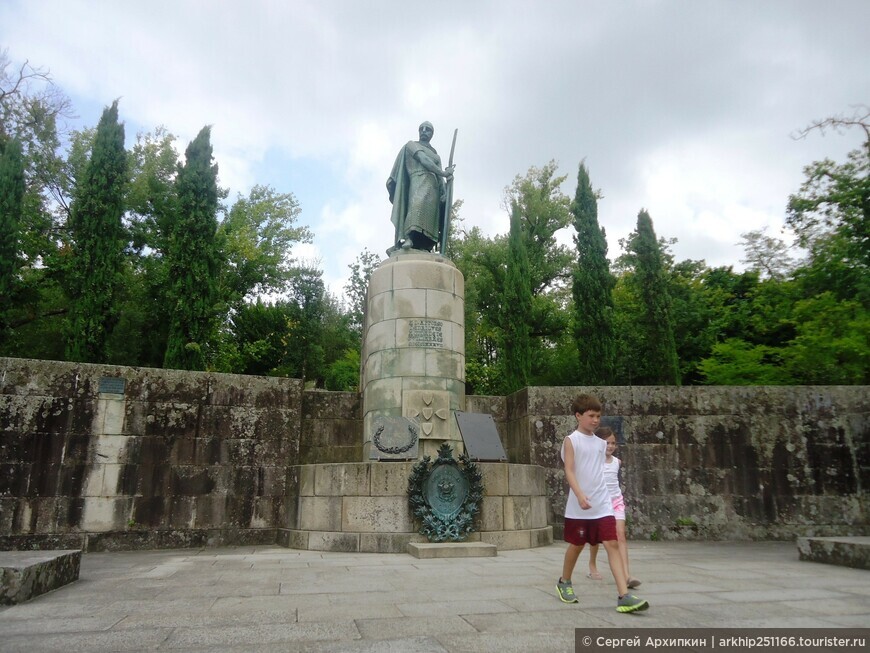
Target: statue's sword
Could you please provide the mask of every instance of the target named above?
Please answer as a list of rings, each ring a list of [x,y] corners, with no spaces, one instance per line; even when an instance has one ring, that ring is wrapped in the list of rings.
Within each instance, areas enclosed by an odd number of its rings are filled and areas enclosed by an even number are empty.
[[[447,182],[446,195],[446,199],[443,218],[443,226],[441,232],[440,253],[446,256],[446,248],[448,239],[450,214],[452,206],[453,188],[453,177]],[[452,166],[458,130],[458,127],[454,132],[450,151],[448,167]]]

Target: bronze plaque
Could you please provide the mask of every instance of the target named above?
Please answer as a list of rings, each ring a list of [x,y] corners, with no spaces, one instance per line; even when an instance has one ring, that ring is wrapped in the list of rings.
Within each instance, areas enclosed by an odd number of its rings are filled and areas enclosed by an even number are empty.
[[[484,461],[508,461],[507,456],[501,441],[494,420],[490,414],[472,413],[457,411],[455,413],[460,432],[464,442],[467,455],[471,460]]]
[[[118,377],[102,377],[99,379],[98,390],[99,393],[114,394],[124,395],[126,384],[126,379]]]

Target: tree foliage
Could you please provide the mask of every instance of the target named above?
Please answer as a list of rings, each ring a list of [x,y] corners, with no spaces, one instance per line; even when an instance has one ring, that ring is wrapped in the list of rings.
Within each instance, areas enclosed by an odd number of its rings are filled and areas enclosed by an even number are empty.
[[[23,155],[20,142],[15,138],[4,144],[0,142],[0,344],[6,340],[15,299],[20,283],[20,247],[23,204],[25,188]]]
[[[312,241],[295,194],[256,184],[229,204],[219,185],[207,127],[192,141],[180,163],[174,135],[163,126],[139,135],[129,154],[123,152],[123,130],[114,104],[96,126],[69,133],[64,121],[72,106],[44,69],[13,61],[3,51],[0,64],[0,354],[299,377],[310,387],[354,391],[358,385],[360,336],[368,278],[379,258],[366,250],[350,265],[350,275],[341,301],[328,292],[318,265],[299,260],[297,245]],[[561,192],[565,182],[554,161],[515,177],[502,196],[511,228],[493,236],[463,225],[460,199],[454,203],[449,253],[465,277],[466,391],[470,394],[503,394],[527,385],[694,383],[737,384],[867,384],[870,365],[870,244],[867,231],[870,182],[870,113],[862,107],[851,116],[836,116],[811,124],[801,135],[820,130],[863,134],[863,142],[842,161],[822,160],[805,167],[805,183],[788,199],[786,224],[798,238],[794,246],[759,229],[742,235],[744,271],[673,258],[673,238],[656,236],[646,211],[612,264],[588,169],[580,163],[573,202]],[[572,225],[576,249],[563,245]]]
[[[116,300],[128,239],[122,220],[127,169],[127,159],[124,147],[124,126],[118,122],[117,101],[104,110],[96,131],[90,158],[84,170],[81,182],[77,185],[69,223],[71,246],[67,269],[67,285],[71,300],[66,355],[68,360],[91,362],[105,361],[105,341],[119,319]]]
[[[528,385],[532,365],[531,356],[530,327],[532,312],[531,272],[529,259],[520,223],[520,207],[516,203],[512,207],[510,232],[508,242],[508,256],[505,283],[502,298],[502,304],[505,308],[501,326],[502,336],[501,349],[504,362],[504,383],[505,393],[511,393]]]
[[[575,234],[574,239],[578,254],[573,280],[572,293],[574,308],[574,333],[578,354],[578,381],[591,385],[608,385],[614,381],[615,351],[615,341],[613,328],[614,310],[612,293],[615,281],[610,271],[605,230],[599,225],[597,206],[598,194],[593,191],[585,164],[581,162],[578,172],[577,190],[571,208],[574,219]]]
[[[634,362],[633,383],[649,385],[653,384],[675,385],[680,383],[679,365],[677,357],[671,296],[667,275],[667,261],[654,230],[651,218],[646,210],[641,210],[638,215],[636,229],[627,240],[627,259],[634,269],[627,277],[629,289],[636,299],[636,311],[634,318],[637,329],[637,338],[631,351]]]
[[[507,263],[507,242],[504,236],[486,238],[478,226],[466,231],[458,226],[454,231],[457,236],[451,247],[454,262],[465,278],[465,309],[466,389],[468,394],[497,394],[501,392],[503,377],[499,364],[499,355],[501,336],[502,293],[504,288]]]
[[[786,279],[795,267],[795,263],[790,253],[790,246],[781,239],[766,235],[767,227],[759,230],[755,230],[741,234],[741,243],[744,249],[745,255],[741,262],[746,265],[747,269],[758,272],[760,276],[780,280]]]
[[[349,308],[350,327],[357,336],[361,339],[366,306],[366,302],[368,286],[371,275],[378,265],[380,261],[379,257],[365,248],[348,267],[351,273],[344,287],[345,295]]]
[[[870,275],[870,110],[863,106],[852,117],[846,118],[839,116],[815,123],[802,132],[803,136],[814,129],[836,129],[858,127],[863,131],[864,141],[861,146],[850,152],[846,162],[839,164],[829,159],[815,162],[804,169],[806,178],[799,191],[789,197],[786,222],[797,234],[802,245],[809,250],[814,263],[823,266],[827,274],[836,277],[843,289],[854,287],[859,291],[861,301],[867,305],[870,300],[870,284],[867,280]]]
[[[204,127],[186,149],[186,164],[179,169],[176,184],[178,200],[167,246],[169,281],[168,302],[170,314],[169,332],[164,362],[165,367],[181,369],[205,370],[207,359],[206,349],[216,334],[216,319],[219,313],[217,280],[220,261],[216,240],[218,199],[217,176],[217,165],[213,163],[210,139],[210,127]]]
[[[258,296],[284,292],[297,267],[291,250],[296,243],[311,242],[312,236],[307,227],[297,225],[301,209],[293,193],[279,193],[269,186],[255,185],[247,197],[240,195],[218,229],[224,250],[225,262],[221,295],[231,304],[244,300],[252,300]]]

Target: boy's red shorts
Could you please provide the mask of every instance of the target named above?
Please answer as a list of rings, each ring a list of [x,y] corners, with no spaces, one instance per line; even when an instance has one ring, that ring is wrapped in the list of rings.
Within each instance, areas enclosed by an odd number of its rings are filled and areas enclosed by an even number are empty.
[[[578,546],[599,544],[606,541],[613,541],[617,540],[615,516],[609,515],[596,519],[575,519],[564,517],[564,540],[570,544]]]

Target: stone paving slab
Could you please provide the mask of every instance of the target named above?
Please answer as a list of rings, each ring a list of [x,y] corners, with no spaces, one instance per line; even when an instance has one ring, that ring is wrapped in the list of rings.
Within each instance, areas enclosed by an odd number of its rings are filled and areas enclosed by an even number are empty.
[[[792,542],[630,542],[632,573],[644,582],[636,593],[651,602],[650,611],[625,616],[614,612],[616,592],[604,558],[599,559],[604,581],[585,579],[587,553],[582,555],[573,579],[580,604],[561,604],[554,592],[566,545],[561,543],[535,549],[499,552],[495,558],[418,559],[406,554],[336,553],[292,550],[271,546],[83,554],[79,581],[17,605],[0,607],[0,653],[63,651],[208,651],[214,653],[283,651],[442,653],[499,651],[572,652],[575,628],[702,627],[866,627],[870,622],[870,571],[801,561]]]

